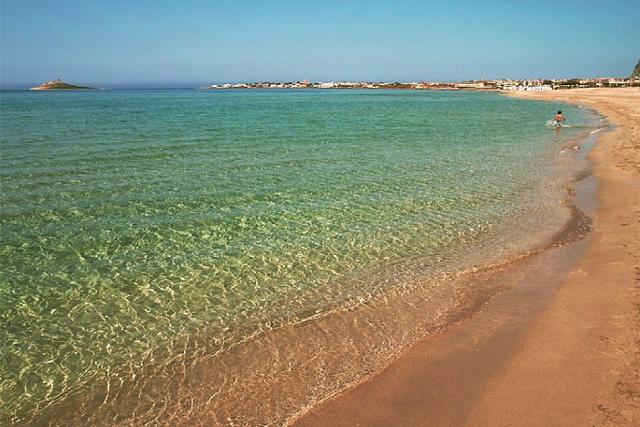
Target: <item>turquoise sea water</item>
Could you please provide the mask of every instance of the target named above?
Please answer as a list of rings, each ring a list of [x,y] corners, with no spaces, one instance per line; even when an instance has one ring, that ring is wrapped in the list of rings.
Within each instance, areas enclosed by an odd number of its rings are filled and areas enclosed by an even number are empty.
[[[91,385],[141,372],[146,364],[169,362],[187,341],[206,341],[201,351],[213,354],[260,331],[321,314],[338,306],[360,303],[398,283],[384,278],[385,267],[394,266],[394,274],[411,277],[470,267],[468,254],[481,253],[486,262],[526,249],[527,243],[478,250],[481,243],[509,230],[529,230],[561,206],[564,195],[558,158],[561,145],[581,132],[581,127],[554,132],[543,127],[558,105],[513,99],[493,93],[401,91],[252,91],[163,91],[3,92],[0,96],[0,245],[0,419],[26,422]],[[564,105],[571,124],[587,124],[588,112]]]

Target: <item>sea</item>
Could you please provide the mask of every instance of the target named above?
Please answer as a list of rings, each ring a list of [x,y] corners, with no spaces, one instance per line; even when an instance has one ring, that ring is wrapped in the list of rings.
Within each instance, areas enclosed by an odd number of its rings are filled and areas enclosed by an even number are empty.
[[[598,118],[588,109],[555,103],[517,99],[493,92],[390,90],[109,90],[49,92],[5,91],[0,96],[0,425],[188,425],[199,423],[226,425],[278,424],[379,369],[412,341],[442,326],[474,291],[473,280],[457,280],[474,272],[504,264],[540,250],[571,218],[571,183],[584,161],[572,147],[598,126]],[[556,131],[544,125],[561,108],[571,125]]]

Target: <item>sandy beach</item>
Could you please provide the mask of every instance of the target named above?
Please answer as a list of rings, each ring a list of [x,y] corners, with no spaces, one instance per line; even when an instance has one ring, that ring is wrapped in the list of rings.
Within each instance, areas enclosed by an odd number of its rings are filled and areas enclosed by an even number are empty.
[[[571,103],[596,110],[617,126],[613,130],[602,134],[590,155],[597,180],[597,207],[587,204],[581,208],[593,218],[592,231],[586,239],[546,251],[529,259],[513,271],[497,275],[494,280],[503,281],[509,290],[495,297],[473,316],[411,347],[381,373],[314,408],[294,423],[299,426],[396,425],[612,425],[625,426],[640,425],[640,128],[640,91],[636,88],[619,89],[581,89],[547,92],[521,92],[514,95],[559,103],[550,109],[562,109],[562,103]]]

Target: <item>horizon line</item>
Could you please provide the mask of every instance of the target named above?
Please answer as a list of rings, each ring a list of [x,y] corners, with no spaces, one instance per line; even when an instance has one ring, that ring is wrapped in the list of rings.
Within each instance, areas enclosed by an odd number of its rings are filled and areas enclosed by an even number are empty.
[[[597,76],[576,76],[564,78],[552,77],[530,77],[520,78],[510,77],[488,78],[481,78],[457,80],[441,79],[423,79],[405,80],[393,79],[389,80],[371,79],[341,79],[309,80],[305,79],[297,80],[278,79],[272,80],[267,79],[257,80],[232,80],[210,82],[200,81],[174,82],[165,81],[149,82],[85,82],[73,81],[73,84],[89,85],[99,89],[197,89],[201,87],[208,87],[212,85],[229,84],[274,83],[298,83],[306,81],[313,83],[344,83],[348,82],[367,83],[417,83],[428,82],[457,83],[487,81],[512,80],[516,81],[535,80],[562,80],[585,79],[612,78],[631,78],[631,75],[622,76],[606,75],[599,75]],[[47,82],[21,82],[17,83],[0,83],[0,90],[18,90],[27,89]]]

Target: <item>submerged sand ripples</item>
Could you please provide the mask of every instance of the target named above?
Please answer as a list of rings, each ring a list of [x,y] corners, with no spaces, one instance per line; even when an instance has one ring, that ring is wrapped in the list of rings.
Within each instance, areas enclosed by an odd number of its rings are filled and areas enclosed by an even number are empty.
[[[141,409],[167,418],[172,410],[136,401],[136,391],[153,382],[149,366],[172,366],[169,371],[188,369],[183,359],[208,360],[263,331],[298,322],[346,306],[361,304],[376,295],[415,280],[505,258],[528,248],[531,242],[518,239],[508,248],[491,239],[504,232],[516,235],[539,223],[541,215],[559,215],[564,194],[553,159],[569,132],[559,136],[540,128],[548,113],[546,106],[488,94],[449,94],[405,92],[174,92],[98,92],[82,94],[3,94],[0,182],[2,186],[0,272],[1,419],[23,422],[55,418],[66,408],[80,419],[108,402],[123,419],[135,420]],[[518,103],[517,113],[508,110]]]

